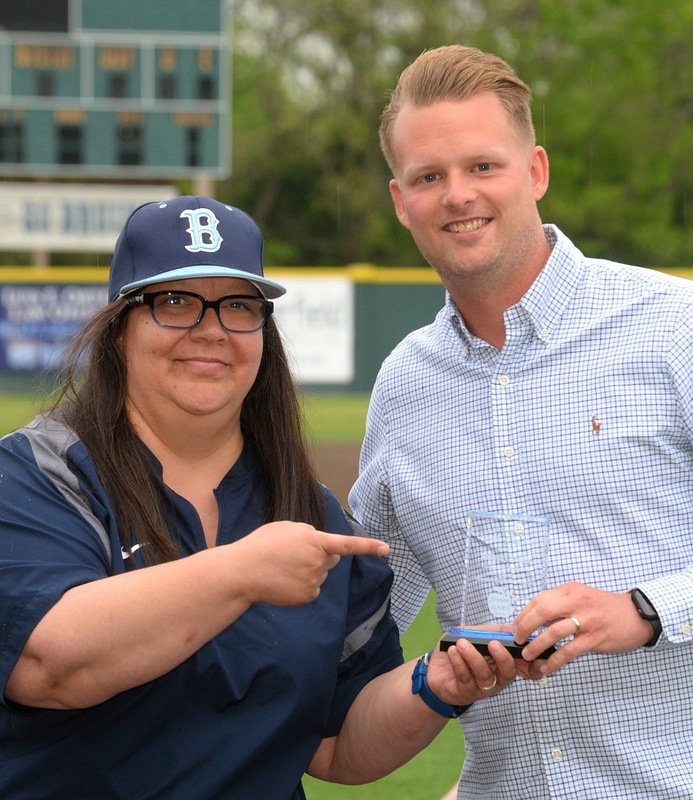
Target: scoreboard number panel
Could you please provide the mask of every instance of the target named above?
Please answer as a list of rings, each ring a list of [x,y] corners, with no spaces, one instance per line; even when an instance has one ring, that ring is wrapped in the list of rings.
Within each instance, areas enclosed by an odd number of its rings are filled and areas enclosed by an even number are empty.
[[[168,0],[119,0],[110,4],[99,0],[24,0],[20,3],[0,3],[0,176],[147,179],[177,179],[205,175],[211,178],[226,178],[230,173],[230,83],[228,76],[228,0],[204,0],[173,4]]]
[[[0,30],[19,31],[35,31],[68,33],[68,0],[22,0],[18,2],[7,0],[0,4]]]

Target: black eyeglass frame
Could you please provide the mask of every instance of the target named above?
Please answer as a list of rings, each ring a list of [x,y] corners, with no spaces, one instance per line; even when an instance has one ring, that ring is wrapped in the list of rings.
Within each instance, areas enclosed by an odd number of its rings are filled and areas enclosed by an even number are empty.
[[[225,331],[233,333],[252,333],[262,329],[266,324],[269,317],[274,311],[274,303],[260,296],[235,294],[224,296],[215,300],[210,300],[196,293],[182,290],[162,290],[157,292],[143,293],[128,297],[127,304],[132,307],[145,305],[149,306],[153,320],[161,327],[170,329],[189,330],[193,328],[201,322],[208,308],[214,310],[221,326]],[[180,296],[193,297],[201,301],[202,307],[198,315],[196,322],[191,325],[170,325],[160,322],[157,318],[155,312],[155,299],[162,296]],[[231,299],[243,301],[249,300],[259,303],[263,310],[263,316],[259,326],[250,330],[237,330],[226,327],[221,319],[220,308],[222,303]]]

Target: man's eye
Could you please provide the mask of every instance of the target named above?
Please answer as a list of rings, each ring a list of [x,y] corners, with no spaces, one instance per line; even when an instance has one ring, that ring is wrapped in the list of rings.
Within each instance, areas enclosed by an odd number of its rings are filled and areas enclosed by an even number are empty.
[[[489,172],[491,169],[491,164],[487,163],[482,163],[477,165],[477,170],[480,172]]]
[[[422,177],[422,182],[425,183],[431,183],[435,181],[437,177],[438,176],[434,173],[430,173],[425,175]]]

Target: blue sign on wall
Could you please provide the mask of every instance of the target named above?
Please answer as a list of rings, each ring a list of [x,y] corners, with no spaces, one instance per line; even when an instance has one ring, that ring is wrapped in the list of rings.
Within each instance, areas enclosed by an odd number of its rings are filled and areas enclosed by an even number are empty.
[[[0,371],[12,370],[37,372],[47,368],[58,369],[63,351],[68,341],[96,311],[107,303],[107,288],[103,285],[86,284],[44,285],[34,284],[5,284],[0,289]]]

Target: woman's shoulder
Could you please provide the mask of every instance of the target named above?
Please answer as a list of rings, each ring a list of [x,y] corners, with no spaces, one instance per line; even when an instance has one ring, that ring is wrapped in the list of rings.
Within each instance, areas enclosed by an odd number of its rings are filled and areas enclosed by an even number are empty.
[[[78,434],[63,421],[57,414],[49,413],[40,413],[32,421],[4,436],[1,441],[4,449],[11,449],[18,446],[22,443],[27,443],[36,457],[41,456],[45,457],[49,455],[63,459],[68,450],[75,444],[80,441]]]
[[[343,508],[340,502],[334,494],[328,487],[321,483],[320,486],[325,506],[325,517],[326,521],[325,528],[329,533],[352,534],[357,532],[354,526],[356,522],[347,510]]]

